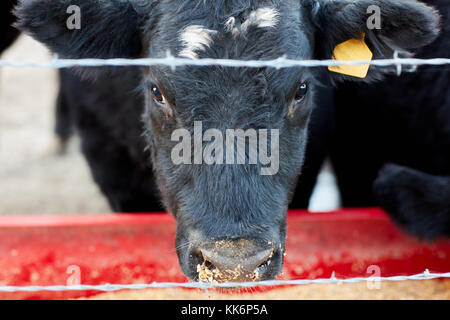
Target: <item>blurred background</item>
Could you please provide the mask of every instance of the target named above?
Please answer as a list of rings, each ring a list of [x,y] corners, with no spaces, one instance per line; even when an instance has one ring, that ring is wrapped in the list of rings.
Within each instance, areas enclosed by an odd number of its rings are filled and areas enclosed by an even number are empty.
[[[58,85],[57,71],[52,69],[34,68],[0,68],[0,214],[62,214],[111,212],[109,206],[91,177],[86,162],[79,149],[79,140],[72,138],[67,155],[58,155],[55,137],[53,133],[54,119],[54,109]],[[0,58],[11,61],[47,61],[52,57],[47,49],[29,37],[22,35]]]
[[[56,139],[53,133],[54,119],[54,109],[58,86],[57,70],[41,68],[18,68],[6,67],[0,69],[0,214],[90,214],[107,213],[111,211],[107,202],[92,179],[86,162],[80,151],[78,138],[71,139],[67,154],[58,156]],[[327,211],[339,208],[339,195],[331,168],[325,164],[312,197],[310,207],[311,211]],[[46,48],[28,36],[22,35],[0,58],[9,61],[48,61],[52,56]]]

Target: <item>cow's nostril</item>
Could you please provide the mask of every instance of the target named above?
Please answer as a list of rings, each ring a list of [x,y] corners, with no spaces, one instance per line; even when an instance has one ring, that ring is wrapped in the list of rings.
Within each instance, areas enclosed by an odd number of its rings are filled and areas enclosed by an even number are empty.
[[[211,272],[215,273],[217,272],[217,268],[209,261],[205,260],[202,266],[203,267],[206,269],[210,270]]]
[[[256,270],[257,275],[256,273],[257,278],[258,278],[262,275],[266,273],[271,263],[271,258],[269,258],[269,259],[262,263]]]

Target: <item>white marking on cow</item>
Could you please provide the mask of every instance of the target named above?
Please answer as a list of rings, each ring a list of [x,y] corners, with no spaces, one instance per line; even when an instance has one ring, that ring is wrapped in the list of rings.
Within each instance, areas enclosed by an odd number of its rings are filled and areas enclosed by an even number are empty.
[[[208,29],[200,25],[192,25],[183,29],[180,35],[180,39],[184,47],[180,52],[178,56],[193,59],[198,59],[198,51],[204,50],[210,47],[213,41],[213,37],[218,31]]]
[[[274,8],[268,7],[264,7],[251,12],[248,17],[246,21],[242,25],[242,29],[245,33],[250,26],[256,26],[259,28],[271,28],[275,27],[278,23],[279,19],[279,12]]]
[[[230,17],[225,23],[225,31],[228,32],[232,32],[235,27],[236,22],[236,18],[234,17]]]
[[[235,38],[242,33],[247,33],[249,28],[252,26],[255,26],[259,28],[272,28],[276,27],[279,21],[279,12],[274,8],[269,7],[265,7],[252,11],[240,27],[236,25],[236,17],[230,17],[224,24],[224,28],[225,32],[231,32]]]

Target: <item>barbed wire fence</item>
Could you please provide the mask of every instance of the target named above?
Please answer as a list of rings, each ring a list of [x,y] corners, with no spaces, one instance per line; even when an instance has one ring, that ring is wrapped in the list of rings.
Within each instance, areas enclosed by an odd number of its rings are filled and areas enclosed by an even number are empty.
[[[117,67],[146,66],[165,65],[174,69],[181,66],[200,66],[204,67],[209,66],[258,68],[267,67],[277,68],[302,67],[327,67],[348,66],[369,65],[381,67],[396,66],[394,67],[410,66],[414,67],[423,66],[439,66],[450,65],[450,58],[444,58],[423,59],[413,58],[399,58],[396,53],[392,59],[360,60],[347,61],[331,60],[295,60],[284,57],[271,60],[244,60],[222,59],[205,58],[199,59],[193,59],[174,57],[169,52],[165,58],[152,58],[130,59],[121,58],[107,59],[60,59],[56,54],[51,61],[43,62],[24,61],[20,62],[0,60],[0,67],[22,67],[45,68],[51,68],[58,69],[76,67]]]
[[[53,292],[58,291],[95,291],[112,292],[122,290],[166,289],[171,288],[179,288],[200,289],[205,290],[217,288],[237,288],[272,287],[294,285],[327,284],[339,284],[369,282],[392,282],[422,280],[429,280],[443,278],[450,278],[450,272],[446,273],[430,273],[428,269],[421,273],[408,276],[374,277],[376,276],[366,277],[346,278],[340,279],[336,278],[334,272],[330,278],[312,279],[286,280],[273,280],[249,282],[230,282],[218,283],[196,282],[176,283],[178,282],[154,282],[150,284],[115,284],[93,285],[78,285],[30,286],[0,286],[0,292],[28,292],[49,291]]]
[[[415,58],[399,58],[397,52],[392,59],[385,59],[349,61],[327,60],[294,60],[283,57],[272,60],[242,60],[220,59],[191,59],[174,57],[168,52],[166,58],[153,58],[131,59],[116,58],[112,59],[61,59],[56,55],[49,61],[44,62],[26,61],[12,61],[0,60],[0,67],[29,68],[50,68],[57,69],[77,67],[140,67],[162,65],[170,67],[174,70],[178,67],[185,66],[195,66],[204,67],[211,66],[257,68],[268,67],[272,68],[307,67],[327,67],[348,66],[369,65],[381,67],[395,66],[397,71],[397,75],[401,75],[403,66],[411,66],[415,71],[418,66],[450,66],[450,59],[446,58],[421,59]],[[154,282],[150,284],[115,284],[93,285],[60,285],[38,286],[0,286],[0,292],[9,292],[66,291],[95,291],[112,292],[122,290],[132,290],[178,288],[200,289],[205,290],[217,288],[237,288],[270,287],[296,285],[323,284],[337,284],[369,282],[388,282],[411,281],[439,279],[450,279],[450,272],[442,273],[432,273],[427,269],[422,273],[406,276],[394,276],[386,277],[376,276],[347,278],[337,279],[334,272],[330,278],[287,280],[277,280],[246,282],[233,282],[217,283],[195,282],[178,283],[174,282]]]

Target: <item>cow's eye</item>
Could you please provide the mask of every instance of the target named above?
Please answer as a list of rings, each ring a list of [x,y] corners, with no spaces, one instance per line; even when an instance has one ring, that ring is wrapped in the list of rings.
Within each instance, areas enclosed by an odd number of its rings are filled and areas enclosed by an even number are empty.
[[[301,101],[306,95],[308,91],[308,84],[305,82],[304,81],[299,87],[296,92],[295,100],[297,101]]]
[[[159,89],[156,86],[152,85],[151,87],[151,91],[153,99],[158,102],[161,103],[165,103],[165,99],[163,95]]]

